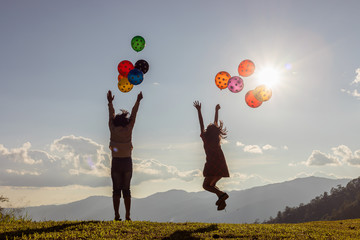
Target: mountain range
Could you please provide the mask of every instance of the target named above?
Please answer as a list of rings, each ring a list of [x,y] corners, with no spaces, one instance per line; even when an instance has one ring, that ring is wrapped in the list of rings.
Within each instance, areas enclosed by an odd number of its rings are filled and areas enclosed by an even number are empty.
[[[285,206],[293,207],[303,203],[305,204],[317,196],[329,191],[334,187],[346,185],[351,179],[332,179],[317,177],[307,177],[305,178],[299,178],[289,181],[251,188],[246,190],[232,191],[228,192],[230,197],[227,201],[227,208],[223,211],[217,211],[215,204],[217,197],[213,194],[205,191],[197,192],[188,192],[181,190],[172,190],[165,192],[160,192],[141,199],[133,198],[132,203],[131,214],[132,220],[144,221],[167,222],[198,222],[221,223],[246,223],[261,222],[267,220],[271,217],[275,217],[278,212],[284,210]],[[49,205],[24,208],[22,214],[26,213],[28,217],[34,221],[39,221],[52,220],[56,221],[65,220],[112,220],[114,216],[111,197],[101,196],[93,196],[82,200],[66,204],[58,205]],[[120,212],[121,216],[124,216],[124,210],[123,201],[121,201]]]

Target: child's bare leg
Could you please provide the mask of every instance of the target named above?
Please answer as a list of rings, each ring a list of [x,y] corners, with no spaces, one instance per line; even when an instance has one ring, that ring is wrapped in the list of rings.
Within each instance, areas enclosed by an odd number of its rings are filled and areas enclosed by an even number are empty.
[[[131,220],[130,215],[131,201],[131,197],[130,184],[132,176],[132,172],[126,172],[124,175],[124,180],[123,178],[124,186],[122,192],[123,192],[124,202],[126,213],[125,218],[126,216],[126,220]]]
[[[207,191],[214,193],[219,197],[225,193],[221,191],[216,187],[216,183],[222,178],[220,177],[212,176],[210,177],[205,177],[203,184],[203,188]]]
[[[126,211],[126,220],[131,220],[130,215],[131,202],[131,198],[129,197],[124,197],[124,203]]]
[[[120,201],[120,195],[113,195],[113,205],[114,209],[115,217],[116,220],[120,219],[119,209]]]

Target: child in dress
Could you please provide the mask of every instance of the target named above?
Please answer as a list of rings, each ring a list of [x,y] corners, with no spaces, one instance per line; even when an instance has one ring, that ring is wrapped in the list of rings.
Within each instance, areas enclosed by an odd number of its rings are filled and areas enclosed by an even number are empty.
[[[209,124],[205,130],[202,116],[201,111],[201,104],[199,101],[195,101],[193,104],[197,110],[200,124],[200,128],[201,132],[200,136],[203,140],[203,144],[206,156],[206,162],[204,167],[203,174],[205,178],[203,184],[203,188],[208,191],[214,193],[218,196],[218,200],[216,202],[217,210],[221,210],[225,209],[226,205],[225,200],[229,197],[227,193],[223,192],[216,187],[216,183],[223,177],[229,177],[229,173],[225,158],[220,144],[220,140],[226,138],[226,128],[224,130],[222,120],[218,125],[218,112],[220,108],[219,104],[216,105],[215,110],[215,116],[214,123]]]

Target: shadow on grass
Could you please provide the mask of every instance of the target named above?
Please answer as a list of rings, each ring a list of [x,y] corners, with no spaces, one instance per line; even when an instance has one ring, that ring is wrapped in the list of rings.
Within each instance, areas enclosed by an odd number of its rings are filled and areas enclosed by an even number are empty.
[[[38,234],[54,232],[58,232],[63,230],[64,229],[75,226],[80,225],[86,223],[95,223],[100,221],[81,221],[83,222],[70,223],[66,223],[59,225],[50,227],[46,227],[35,229],[18,230],[7,232],[1,233],[0,235],[0,239],[12,239],[16,237],[20,237],[25,236],[30,237],[30,235],[34,234]]]
[[[218,230],[218,226],[215,224],[213,224],[207,227],[201,228],[199,228],[191,231],[189,230],[180,230],[176,231],[168,237],[163,238],[162,240],[175,240],[177,239],[182,240],[186,239],[193,240],[201,239],[202,238],[194,237],[191,235],[194,233],[202,233],[209,232],[213,231]]]

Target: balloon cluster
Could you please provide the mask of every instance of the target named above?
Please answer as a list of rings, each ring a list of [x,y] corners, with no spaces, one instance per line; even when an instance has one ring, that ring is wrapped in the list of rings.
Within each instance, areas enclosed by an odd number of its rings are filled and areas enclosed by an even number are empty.
[[[232,93],[237,93],[243,90],[244,86],[244,82],[241,77],[249,77],[254,73],[255,69],[255,65],[253,61],[246,59],[241,62],[238,67],[238,72],[240,76],[231,76],[227,71],[222,71],[216,74],[215,79],[215,84],[220,90],[228,88]],[[259,107],[263,102],[267,101],[271,98],[272,94],[272,90],[265,85],[261,85],[252,90],[248,91],[245,96],[245,101],[247,105],[253,108]]]
[[[229,73],[225,71],[220,71],[215,77],[215,83],[218,88],[222,90],[228,88],[231,92],[236,93],[240,92],[244,87],[244,82],[242,78],[238,76],[234,76],[232,78]],[[254,63],[250,60],[243,60],[239,65],[238,69],[239,75],[243,77],[247,77],[253,74],[255,67]]]
[[[248,106],[255,108],[259,107],[263,102],[267,101],[271,98],[272,94],[272,90],[268,87],[265,85],[261,85],[259,86],[258,86],[253,90],[248,91],[246,95],[245,96],[245,100]]]
[[[144,74],[148,72],[149,68],[148,62],[142,59],[136,62],[134,66],[132,62],[128,61],[130,60],[125,60],[121,61],[118,65],[118,73],[119,71],[118,80],[118,87],[120,91],[125,93],[131,91],[134,85],[138,85],[142,83],[144,78]],[[145,41],[143,37],[139,36],[132,37],[131,45],[133,49],[137,52],[142,51],[145,47]]]

